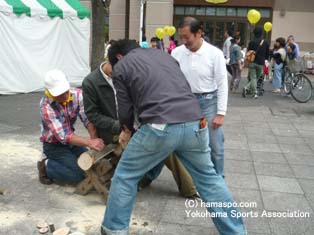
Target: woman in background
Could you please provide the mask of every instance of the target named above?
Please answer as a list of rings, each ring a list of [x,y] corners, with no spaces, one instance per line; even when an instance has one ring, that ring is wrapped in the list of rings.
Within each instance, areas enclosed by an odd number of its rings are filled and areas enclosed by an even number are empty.
[[[280,93],[280,89],[282,86],[283,68],[284,62],[286,58],[285,43],[285,39],[281,37],[279,38],[277,38],[275,42],[275,47],[278,48],[274,53],[273,57],[274,63],[274,72],[272,84],[274,89],[273,92],[276,93]]]
[[[240,40],[240,36],[236,35],[231,39],[230,54],[230,62],[232,73],[232,77],[229,89],[232,93],[236,93],[241,79],[241,72],[243,67],[242,62],[242,55],[241,48],[239,45],[241,38]]]

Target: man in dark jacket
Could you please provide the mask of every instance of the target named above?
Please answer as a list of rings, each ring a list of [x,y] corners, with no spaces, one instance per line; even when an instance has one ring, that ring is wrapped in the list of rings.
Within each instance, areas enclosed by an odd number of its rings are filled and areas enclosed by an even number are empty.
[[[115,95],[116,91],[112,83],[112,68],[109,62],[104,62],[95,70],[85,78],[82,85],[84,106],[86,115],[96,128],[98,137],[102,138],[106,145],[117,141],[117,138],[120,133],[120,124],[118,120],[117,113],[116,97]],[[198,197],[196,188],[191,177],[181,162],[174,153],[164,161],[165,163],[173,175],[181,195],[184,197],[191,198]],[[139,187],[144,187],[150,184],[159,175],[164,164],[162,163],[156,167],[143,177],[139,184]]]
[[[114,136],[120,134],[120,126],[117,115],[115,92],[111,77],[112,69],[109,63],[103,62],[100,67],[91,72],[84,80],[82,84],[83,94],[83,99],[85,111],[86,115],[96,128],[98,136],[103,139],[106,145],[112,143]]]

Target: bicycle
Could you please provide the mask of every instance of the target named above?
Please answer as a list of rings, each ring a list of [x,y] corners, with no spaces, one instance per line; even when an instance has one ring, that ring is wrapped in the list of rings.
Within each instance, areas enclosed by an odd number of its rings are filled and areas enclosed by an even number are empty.
[[[312,91],[313,89],[312,84],[310,80],[304,73],[304,58],[303,58],[299,60],[294,60],[290,61],[288,65],[285,68],[285,72],[283,85],[283,89],[286,95],[292,94],[291,95],[297,102],[301,103],[305,103],[309,101],[312,97]]]

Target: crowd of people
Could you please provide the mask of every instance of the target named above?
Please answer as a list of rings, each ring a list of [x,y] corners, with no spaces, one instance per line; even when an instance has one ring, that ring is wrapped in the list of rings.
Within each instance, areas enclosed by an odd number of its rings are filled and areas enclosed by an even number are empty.
[[[263,30],[259,27],[255,27],[253,31],[254,38],[249,43],[247,48],[241,49],[241,39],[239,35],[232,36],[233,32],[228,29],[225,33],[225,39],[223,47],[223,51],[226,62],[227,70],[231,76],[229,87],[230,93],[239,93],[239,84],[242,76],[241,73],[245,65],[246,56],[250,56],[253,51],[254,57],[253,61],[249,61],[247,66],[248,70],[248,83],[243,87],[242,96],[245,97],[250,94],[254,99],[258,98],[258,80],[263,79],[263,75],[266,75],[272,83],[273,88],[272,93],[280,93],[283,86],[285,66],[286,66],[292,61],[300,58],[300,52],[298,44],[295,41],[293,35],[289,35],[287,39],[280,37],[275,40],[274,47],[270,49],[270,45],[267,39],[263,38]]]
[[[241,40],[240,35],[232,36],[232,31],[226,31],[223,51],[205,41],[201,23],[196,18],[186,17],[178,25],[178,36],[182,45],[178,46],[174,37],[170,37],[169,47],[165,48],[163,41],[153,37],[148,44],[144,36],[140,45],[134,40],[123,39],[116,41],[111,41],[105,52],[106,60],[102,63],[84,79],[81,89],[71,87],[64,73],[56,68],[45,75],[45,93],[40,102],[40,110],[42,131],[40,140],[43,144],[44,159],[37,163],[40,183],[49,184],[59,181],[74,184],[84,180],[85,174],[78,166],[77,159],[88,148],[100,151],[104,146],[114,142],[114,137],[119,135],[119,142],[127,145],[117,166],[112,180],[104,218],[101,227],[101,234],[127,234],[133,205],[138,185],[148,186],[156,179],[165,165],[171,170],[181,195],[188,198],[200,197],[204,202],[226,203],[233,205],[234,200],[224,180],[224,140],[223,125],[227,109],[228,91],[236,92],[239,88],[243,66],[243,53],[240,46]],[[256,80],[261,75],[265,61],[269,55],[269,44],[262,36],[262,30],[256,26],[254,30],[254,39],[249,42],[248,50],[255,50],[255,59],[249,65],[249,83],[242,89],[245,96],[250,89],[255,99],[257,97]],[[283,66],[287,57],[290,61],[299,56],[299,48],[290,36],[288,43],[281,37],[276,40],[273,55],[274,73],[273,80],[274,92],[281,88]],[[212,213],[224,213],[228,216],[213,216],[212,218],[220,234],[243,235],[247,234],[242,218],[233,218],[231,211],[237,211],[236,207],[214,206],[206,208]],[[83,137],[75,134],[74,124],[79,116],[88,131],[89,137]],[[228,89],[227,70],[233,75]]]

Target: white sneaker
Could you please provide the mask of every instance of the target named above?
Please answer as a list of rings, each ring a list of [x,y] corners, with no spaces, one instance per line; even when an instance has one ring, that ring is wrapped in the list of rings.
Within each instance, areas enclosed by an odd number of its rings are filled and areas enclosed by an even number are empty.
[[[280,93],[280,89],[275,89],[271,92],[276,93]]]

